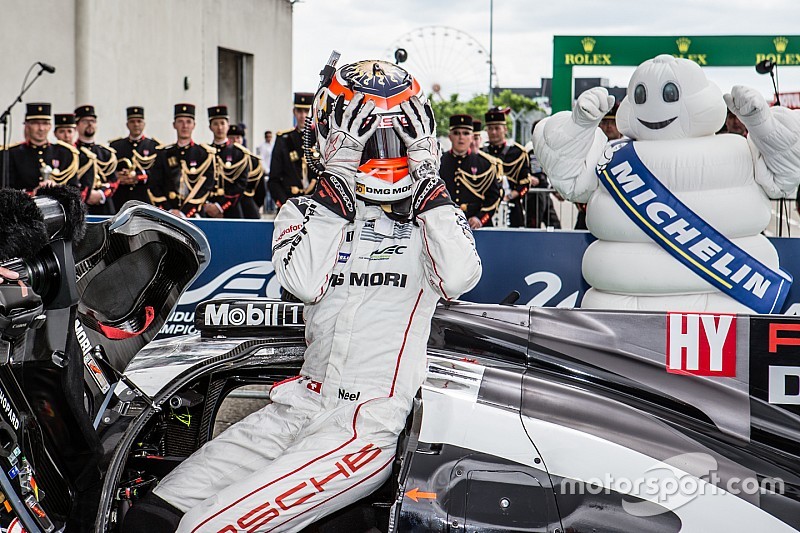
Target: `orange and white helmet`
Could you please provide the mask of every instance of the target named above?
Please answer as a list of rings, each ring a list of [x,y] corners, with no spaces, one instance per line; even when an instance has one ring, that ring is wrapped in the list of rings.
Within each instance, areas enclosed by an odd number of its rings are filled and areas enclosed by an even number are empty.
[[[356,195],[371,203],[390,204],[409,198],[412,193],[413,182],[408,167],[405,144],[398,136],[392,126],[392,117],[397,116],[404,125],[406,118],[399,105],[416,95],[423,104],[426,100],[418,82],[404,69],[392,63],[380,60],[364,60],[343,66],[336,71],[329,84],[320,88],[315,97],[312,113],[312,120],[320,153],[324,153],[329,131],[329,117],[337,97],[343,95],[347,104],[357,92],[364,93],[365,101],[370,100],[376,102],[373,114],[378,115],[379,125],[372,137],[366,142],[356,177]]]

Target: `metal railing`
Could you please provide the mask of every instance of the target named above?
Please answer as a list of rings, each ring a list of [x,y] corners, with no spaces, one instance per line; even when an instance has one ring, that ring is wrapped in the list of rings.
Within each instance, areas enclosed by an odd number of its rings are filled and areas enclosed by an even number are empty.
[[[763,233],[768,236],[800,237],[800,215],[797,210],[797,201],[793,198],[781,200],[771,200],[771,221]],[[551,188],[545,189],[533,188],[528,191],[528,209],[534,208],[540,203],[533,200],[534,195],[541,194],[547,194],[559,219],[561,230],[573,230],[578,214],[578,209],[574,203],[565,200],[561,200],[556,197],[556,191]],[[494,218],[495,227],[509,227],[508,219],[509,207],[506,202],[502,201]],[[549,227],[545,229],[558,231],[558,229]]]

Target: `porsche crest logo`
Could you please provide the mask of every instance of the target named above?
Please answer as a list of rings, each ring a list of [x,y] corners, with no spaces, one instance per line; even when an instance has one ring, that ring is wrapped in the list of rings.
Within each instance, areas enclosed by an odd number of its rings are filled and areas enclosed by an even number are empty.
[[[379,94],[387,97],[401,92],[411,85],[411,78],[405,70],[392,63],[376,60],[368,60],[347,65],[341,69],[341,76],[360,91],[367,93]]]

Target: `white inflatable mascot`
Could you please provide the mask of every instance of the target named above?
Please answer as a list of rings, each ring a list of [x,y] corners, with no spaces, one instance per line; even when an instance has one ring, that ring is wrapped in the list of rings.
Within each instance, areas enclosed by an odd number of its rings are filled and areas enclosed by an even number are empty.
[[[753,89],[736,85],[724,98],[718,87],[706,78],[701,68],[692,61],[661,55],[640,65],[634,72],[616,116],[619,131],[628,138],[610,143],[597,126],[614,101],[604,88],[594,88],[580,95],[572,112],[560,112],[539,123],[534,132],[534,150],[555,188],[568,200],[587,203],[587,226],[598,239],[584,253],[583,275],[592,287],[584,297],[582,307],[599,308],[757,313],[778,312],[792,279],[780,270],[777,251],[761,233],[770,222],[770,198],[789,197],[800,181],[800,112],[768,106],[763,96]],[[731,134],[715,135],[726,118],[726,104],[749,129],[749,138]]]

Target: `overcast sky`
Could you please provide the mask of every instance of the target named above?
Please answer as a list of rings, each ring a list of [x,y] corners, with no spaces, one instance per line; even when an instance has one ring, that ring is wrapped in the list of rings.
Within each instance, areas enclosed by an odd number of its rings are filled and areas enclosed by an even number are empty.
[[[527,1],[523,0],[494,0],[493,58],[500,86],[515,87],[540,86],[540,78],[552,76],[552,35],[800,35],[800,0],[615,0],[607,2],[588,0]],[[488,51],[489,47],[489,0],[304,0],[294,5],[293,86],[295,90],[315,91],[318,83],[318,73],[334,47],[343,54],[339,65],[360,59],[387,58],[386,54],[401,37],[411,34],[410,47],[428,48],[414,53],[418,70],[440,71],[436,75],[465,86],[482,83],[488,88],[488,68],[485,57],[475,52],[476,48],[465,44],[469,35]],[[769,76],[756,74],[753,68],[718,68],[706,68],[707,75],[725,91],[737,83],[753,86],[766,94],[773,93]],[[575,69],[575,76],[607,77],[612,85],[625,86],[633,69],[628,67],[584,67]],[[800,91],[800,66],[779,68],[780,92]],[[413,30],[428,26],[447,26],[459,31],[420,38]]]

